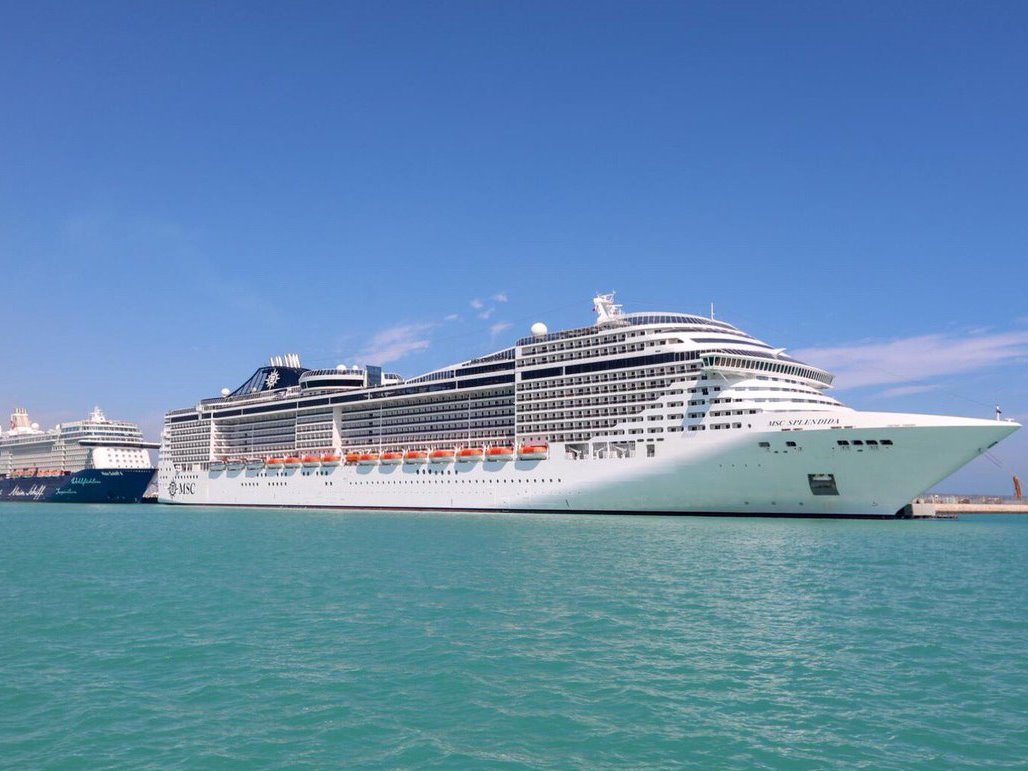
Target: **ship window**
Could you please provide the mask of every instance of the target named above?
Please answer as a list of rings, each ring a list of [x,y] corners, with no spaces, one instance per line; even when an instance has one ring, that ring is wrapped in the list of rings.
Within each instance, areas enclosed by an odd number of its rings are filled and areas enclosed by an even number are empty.
[[[769,448],[770,446],[770,442],[764,441],[763,441],[759,443],[759,447],[764,448]]]
[[[787,447],[795,447],[797,446],[796,442],[792,441],[787,441],[786,444]]]
[[[886,440],[881,440],[881,444],[889,446],[893,445],[893,441],[889,439],[884,439]]]
[[[838,440],[836,445],[843,446],[849,446],[849,441],[847,440]]]
[[[817,496],[830,495],[839,495],[835,479],[834,474],[825,474],[808,474],[808,481],[812,494]]]
[[[861,440],[853,440],[852,444],[855,446],[863,446],[864,442]]]

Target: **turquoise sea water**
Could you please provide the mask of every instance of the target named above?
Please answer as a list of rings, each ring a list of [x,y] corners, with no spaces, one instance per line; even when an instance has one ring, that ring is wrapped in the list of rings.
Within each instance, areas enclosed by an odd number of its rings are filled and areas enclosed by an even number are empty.
[[[858,522],[547,515],[460,515],[2,504],[0,508],[0,767],[15,769],[541,768],[933,769],[1028,768],[1028,517],[976,516],[941,522]]]

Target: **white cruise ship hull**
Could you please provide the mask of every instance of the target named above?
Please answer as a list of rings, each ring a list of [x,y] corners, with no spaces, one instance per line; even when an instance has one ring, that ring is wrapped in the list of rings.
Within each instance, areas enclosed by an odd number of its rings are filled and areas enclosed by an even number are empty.
[[[1017,429],[1016,423],[924,415],[848,412],[768,413],[751,417],[751,426],[743,430],[684,434],[655,443],[652,456],[643,451],[630,458],[569,458],[561,444],[552,444],[548,459],[436,464],[355,465],[315,468],[178,471],[167,461],[158,467],[159,501],[171,504],[424,510],[629,513],[887,518],[895,517],[907,503]]]

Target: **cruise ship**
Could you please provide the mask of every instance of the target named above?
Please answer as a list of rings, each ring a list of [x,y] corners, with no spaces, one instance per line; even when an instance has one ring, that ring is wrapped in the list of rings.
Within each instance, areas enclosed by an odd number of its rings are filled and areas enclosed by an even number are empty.
[[[154,469],[147,450],[159,448],[158,443],[146,442],[137,424],[108,419],[97,406],[87,419],[60,424],[48,431],[31,422],[26,409],[16,409],[11,418],[9,431],[0,433],[0,501],[35,501],[81,503],[107,503],[140,502],[153,477]]]
[[[856,411],[828,395],[834,376],[721,320],[685,313],[659,312],[626,313],[610,294],[594,297],[595,318],[590,325],[551,333],[541,322],[512,346],[408,379],[373,366],[306,369],[296,354],[274,357],[235,389],[166,414],[158,463],[158,500],[173,504],[525,512],[582,512],[888,518],[900,516],[910,501],[1020,427],[1012,422],[943,416]]]

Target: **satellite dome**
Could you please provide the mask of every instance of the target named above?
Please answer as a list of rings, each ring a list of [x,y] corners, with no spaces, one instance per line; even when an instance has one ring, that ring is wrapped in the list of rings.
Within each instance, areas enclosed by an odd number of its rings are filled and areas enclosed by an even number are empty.
[[[231,392],[229,388],[225,387],[221,389],[221,395],[224,397],[228,396]]]
[[[360,369],[358,365],[354,365],[351,367],[351,371],[356,372],[360,371]]]
[[[548,332],[548,328],[544,323],[540,322],[535,322],[531,327],[531,331],[532,335],[538,337],[546,335]]]
[[[39,425],[37,422],[33,422],[30,427],[34,430],[38,430],[39,429]]]
[[[348,367],[344,364],[339,364],[335,369],[339,372],[346,372]]]

